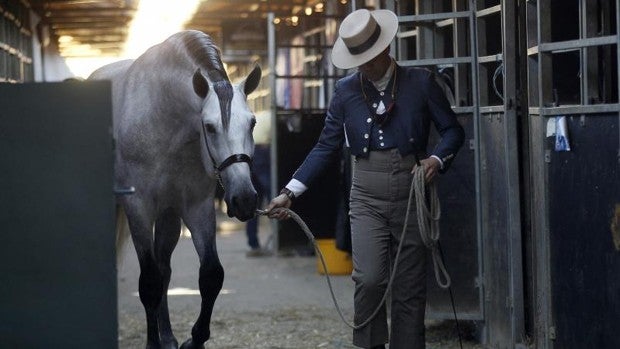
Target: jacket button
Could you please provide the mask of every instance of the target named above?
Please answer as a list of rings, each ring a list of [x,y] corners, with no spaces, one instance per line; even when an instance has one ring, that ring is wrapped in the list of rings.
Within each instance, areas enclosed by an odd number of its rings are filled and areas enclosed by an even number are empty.
[[[377,103],[373,103],[372,106],[374,108],[378,107],[377,106]]]
[[[379,140],[383,140],[384,137],[383,136],[379,136]]]
[[[382,91],[378,94],[380,94],[380,96],[384,96],[384,92]]]
[[[364,134],[364,138],[367,139],[369,138],[369,134]]]
[[[380,146],[384,147],[382,146],[384,146],[386,145],[382,142],[381,141]]]
[[[410,138],[409,141],[410,143],[414,143],[415,139],[414,141],[414,138]]]
[[[364,147],[363,150],[364,154],[365,153],[368,151],[367,147]]]
[[[369,117],[367,120],[367,123],[371,123],[372,121],[373,120]]]
[[[383,133],[383,130],[379,129],[381,130],[378,130],[378,133],[381,134]]]

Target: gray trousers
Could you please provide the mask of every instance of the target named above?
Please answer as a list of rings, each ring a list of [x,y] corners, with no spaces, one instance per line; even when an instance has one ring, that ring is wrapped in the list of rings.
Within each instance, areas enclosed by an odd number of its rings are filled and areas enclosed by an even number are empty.
[[[358,158],[354,160],[350,207],[353,264],[354,268],[352,276],[355,284],[354,307],[355,311],[354,322],[358,324],[368,319],[379,303],[386,289],[396,254],[404,222],[412,176],[410,172],[416,162],[412,154],[403,158],[396,149],[382,151],[373,151],[367,159]],[[384,306],[372,322],[363,328],[353,332],[353,344],[362,348],[369,348],[387,343],[389,338],[390,349],[418,349],[425,348],[424,322],[426,299],[426,250],[420,237],[415,210],[415,203],[412,203],[407,229],[391,293],[391,332],[388,337],[386,310]]]

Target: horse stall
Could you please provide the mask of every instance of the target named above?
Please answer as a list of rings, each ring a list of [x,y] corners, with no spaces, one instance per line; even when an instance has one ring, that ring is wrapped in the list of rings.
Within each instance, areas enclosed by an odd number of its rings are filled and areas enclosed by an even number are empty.
[[[0,84],[0,220],[2,240],[0,247],[0,347],[29,348],[58,347],[117,348],[118,327],[117,312],[117,290],[115,240],[115,210],[113,180],[113,153],[110,84],[105,82],[87,83],[64,82],[40,84]]]
[[[620,1],[573,1],[568,4],[558,1],[541,1],[526,4],[528,54],[527,62],[529,89],[529,146],[531,175],[531,229],[528,233],[526,300],[531,309],[527,323],[534,339],[534,345],[543,348],[620,348],[617,320],[620,316],[620,228],[620,162],[619,86],[620,46]]]
[[[268,61],[274,73],[270,76],[271,94],[272,133],[274,141],[273,157],[276,161],[273,167],[274,176],[272,183],[275,193],[286,185],[305,157],[315,144],[322,129],[328,104],[333,91],[336,80],[344,76],[346,72],[333,67],[329,59],[329,53],[337,34],[337,24],[350,10],[350,6],[340,3],[327,3],[323,12],[310,17],[300,17],[298,25],[285,27],[272,18],[268,21],[269,40],[268,45]],[[343,250],[350,250],[350,243],[348,225],[347,192],[350,181],[345,175],[346,169],[350,167],[350,161],[343,150],[342,161],[332,163],[321,177],[301,196],[296,200],[294,209],[307,224],[317,239],[336,240],[338,247]],[[295,253],[304,255],[313,254],[315,250],[295,221],[283,221],[276,224],[278,252],[284,254]]]
[[[619,344],[613,328],[620,313],[619,285],[615,276],[620,272],[618,217],[619,182],[618,177],[619,112],[618,93],[619,1],[514,1],[508,0],[436,1],[418,0],[409,2],[389,1],[385,4],[399,15],[401,26],[395,50],[400,64],[426,67],[435,70],[448,87],[446,91],[466,131],[469,142],[459,154],[451,172],[442,178],[441,186],[451,188],[441,196],[445,215],[442,222],[442,244],[446,245],[446,265],[458,278],[454,283],[457,314],[467,319],[464,309],[472,309],[480,341],[493,348],[617,348]],[[434,310],[436,298],[430,296],[429,307]]]

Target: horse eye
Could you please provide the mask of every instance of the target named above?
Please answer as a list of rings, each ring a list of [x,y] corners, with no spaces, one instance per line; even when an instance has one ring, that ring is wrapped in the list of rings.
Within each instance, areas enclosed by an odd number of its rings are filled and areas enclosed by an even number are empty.
[[[215,126],[213,124],[209,123],[208,123],[206,124],[205,124],[207,132],[211,133],[215,133],[216,131]]]

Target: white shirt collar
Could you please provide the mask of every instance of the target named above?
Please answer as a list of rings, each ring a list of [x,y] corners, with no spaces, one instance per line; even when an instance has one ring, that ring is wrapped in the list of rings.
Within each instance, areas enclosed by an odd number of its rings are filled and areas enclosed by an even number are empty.
[[[390,65],[387,70],[383,77],[377,81],[372,81],[373,84],[378,91],[384,91],[386,88],[389,82],[393,72],[395,68],[395,63],[393,59],[392,58]]]

